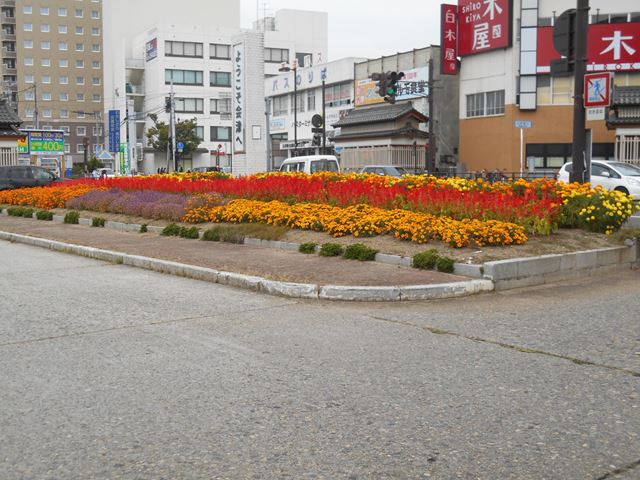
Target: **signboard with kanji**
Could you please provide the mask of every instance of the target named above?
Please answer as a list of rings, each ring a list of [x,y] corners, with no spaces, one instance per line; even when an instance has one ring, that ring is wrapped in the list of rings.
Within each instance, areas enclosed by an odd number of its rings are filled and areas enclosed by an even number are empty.
[[[40,155],[44,154],[53,155],[60,155],[64,154],[65,147],[64,140],[64,131],[42,130],[29,130],[25,132],[28,136],[28,152],[21,151],[20,153],[28,153],[34,155]]]
[[[585,85],[584,89],[585,93],[584,98],[584,105],[586,108],[597,107],[606,107],[610,105],[611,101],[611,73],[607,72],[602,73],[593,73],[585,75]]]
[[[512,43],[513,0],[459,0],[458,11],[458,52],[459,56],[471,55],[510,47]]]
[[[114,153],[119,151],[120,141],[120,110],[109,110],[109,151]]]
[[[617,72],[640,71],[640,22],[631,22],[627,23],[603,24],[593,24],[589,26],[588,39],[588,59],[587,70],[592,72],[611,71]],[[560,59],[561,55],[556,50],[553,44],[553,27],[540,27],[538,34],[537,73],[549,73],[552,61]]]
[[[404,76],[398,84],[398,92],[396,98],[397,101],[408,100],[421,97],[426,97],[428,93],[429,71],[429,67],[421,67],[404,71]],[[363,79],[355,82],[356,93],[355,96],[355,106],[362,106],[384,103],[384,99],[379,96],[376,84],[372,79]]]
[[[443,75],[456,75],[458,71],[458,6],[444,3],[441,7],[441,70]]]

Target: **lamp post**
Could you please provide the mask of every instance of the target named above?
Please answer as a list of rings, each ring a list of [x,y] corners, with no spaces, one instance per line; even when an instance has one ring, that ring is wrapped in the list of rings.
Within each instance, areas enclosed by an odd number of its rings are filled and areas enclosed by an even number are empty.
[[[294,119],[294,155],[292,156],[297,156],[297,63],[294,62],[294,67],[289,67],[288,65],[284,65],[278,70],[281,72],[286,72],[293,71],[294,77],[294,95],[293,99]]]

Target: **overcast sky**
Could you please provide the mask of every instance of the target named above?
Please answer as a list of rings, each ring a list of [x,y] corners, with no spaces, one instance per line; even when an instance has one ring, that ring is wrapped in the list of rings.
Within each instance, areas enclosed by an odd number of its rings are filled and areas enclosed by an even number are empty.
[[[286,8],[308,10],[324,11],[328,13],[329,31],[329,59],[334,60],[349,56],[356,56],[372,58],[440,43],[440,4],[448,2],[440,0],[324,0],[320,1],[300,0],[242,0],[242,25],[248,28],[256,18],[257,6],[259,2],[261,15],[265,4],[269,15],[280,9]]]

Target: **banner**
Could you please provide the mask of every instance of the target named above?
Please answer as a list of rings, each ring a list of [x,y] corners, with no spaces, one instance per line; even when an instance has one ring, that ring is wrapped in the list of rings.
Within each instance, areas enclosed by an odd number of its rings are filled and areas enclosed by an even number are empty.
[[[120,145],[120,110],[109,110],[109,152],[115,153],[119,151]]]
[[[463,56],[491,51],[510,47],[512,44],[513,4],[512,0],[459,0],[458,13],[458,56]]]
[[[404,71],[405,75],[398,83],[398,92],[396,98],[397,101],[408,100],[415,98],[424,97],[428,96],[429,67],[421,67],[419,68]],[[384,99],[378,95],[376,84],[377,83],[369,79],[363,79],[355,82],[355,106],[362,106],[384,103]]]
[[[64,154],[64,131],[33,130],[28,132],[29,140],[29,154]]]
[[[156,37],[145,44],[145,54],[146,62],[148,62],[158,57],[158,42]]]
[[[457,75],[458,71],[458,6],[449,4],[441,4],[441,70],[443,75]]]
[[[240,43],[233,46],[233,58],[232,56],[234,74],[233,87],[234,122],[233,120],[234,144],[234,153],[245,152],[245,126],[246,122],[245,105],[245,52],[244,43]]]

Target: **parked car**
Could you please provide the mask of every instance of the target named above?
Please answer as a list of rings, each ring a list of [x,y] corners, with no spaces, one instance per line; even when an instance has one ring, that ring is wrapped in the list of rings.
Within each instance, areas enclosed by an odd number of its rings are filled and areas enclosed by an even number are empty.
[[[26,165],[15,165],[11,166],[0,166],[0,190],[28,187],[44,186],[64,181],[57,176],[52,172],[42,167]]]
[[[214,172],[218,172],[222,171],[222,167],[212,166],[206,166],[202,167],[196,167],[192,169],[192,172],[201,173]]]
[[[94,179],[99,179],[104,177],[109,178],[113,178],[117,176],[116,172],[114,172],[114,170],[110,168],[98,168],[100,169],[95,169],[91,174]]]
[[[386,165],[370,165],[362,168],[358,173],[365,174],[376,174],[382,176],[387,176],[400,177],[409,173],[407,170],[401,167]]]
[[[335,156],[325,155],[315,155],[311,156],[302,156],[285,159],[279,169],[280,172],[303,172],[309,174],[325,171],[340,173],[340,169],[338,161]]]
[[[614,161],[592,160],[591,165],[591,183],[594,185],[599,185],[609,190],[616,190],[634,196],[636,200],[640,199],[640,168],[634,165],[626,163]],[[560,170],[558,174],[558,180],[569,183],[569,177],[572,167],[572,163],[566,163]]]

